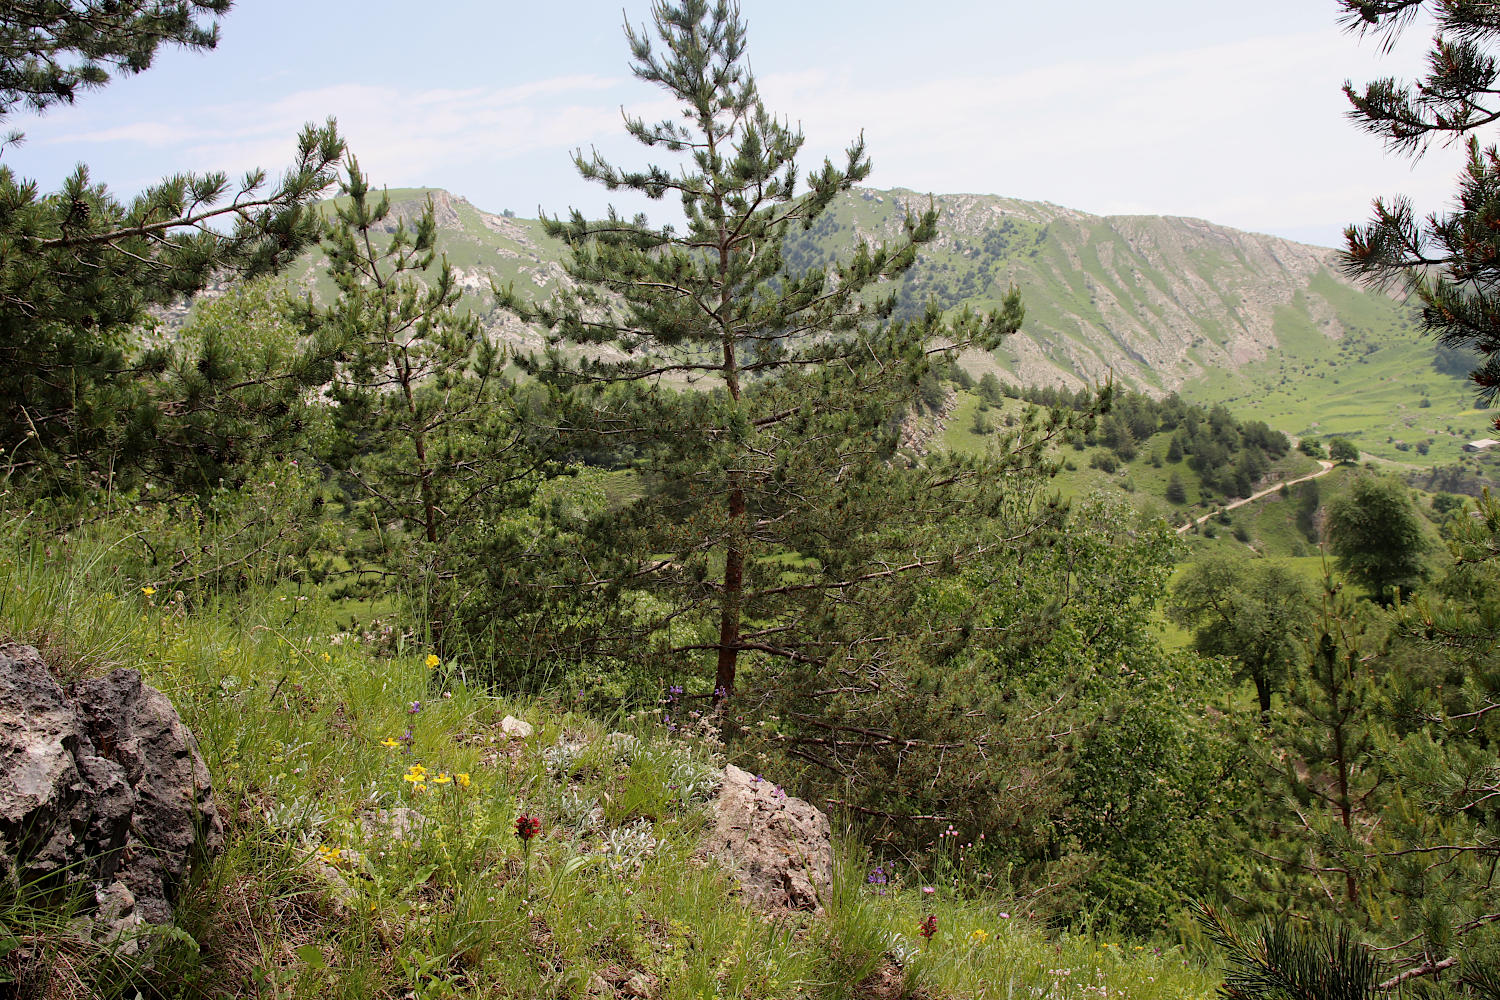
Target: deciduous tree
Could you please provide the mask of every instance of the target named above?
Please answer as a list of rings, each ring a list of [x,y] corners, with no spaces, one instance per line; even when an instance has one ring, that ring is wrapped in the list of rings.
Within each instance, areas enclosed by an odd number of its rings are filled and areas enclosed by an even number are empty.
[[[1251,562],[1241,557],[1207,557],[1189,565],[1172,589],[1169,613],[1181,625],[1194,631],[1194,648],[1203,655],[1231,657],[1239,665],[1238,680],[1249,679],[1255,686],[1260,713],[1270,713],[1273,695],[1283,690],[1290,666],[1301,659],[1314,608],[1310,589],[1286,567],[1263,561]]]
[[[1416,510],[1404,485],[1397,480],[1362,474],[1353,480],[1346,491],[1328,505],[1326,528],[1331,551],[1337,556],[1339,570],[1367,587],[1371,598],[1382,604],[1392,604],[1398,589],[1409,590],[1427,574],[1424,556],[1430,546],[1422,526],[1423,520]]]

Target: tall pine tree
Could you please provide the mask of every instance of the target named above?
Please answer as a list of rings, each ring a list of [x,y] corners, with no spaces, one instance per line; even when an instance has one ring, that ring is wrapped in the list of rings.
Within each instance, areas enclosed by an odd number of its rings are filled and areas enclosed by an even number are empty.
[[[332,461],[354,484],[357,533],[350,553],[359,576],[414,595],[435,647],[452,654],[452,628],[483,569],[486,547],[494,544],[506,512],[529,497],[535,469],[524,430],[514,418],[513,385],[504,373],[506,354],[483,335],[478,319],[458,306],[462,291],[446,258],[438,259],[438,228],[430,199],[411,225],[395,220],[389,196],[375,193],[352,157],[325,244],[338,298],[325,308],[308,303],[302,316],[308,328],[343,346],[344,357],[329,387],[335,436]]]
[[[643,495],[609,517],[567,561],[578,590],[610,595],[635,592],[632,617],[598,649],[687,666],[705,653],[713,659],[713,691],[720,700],[733,693],[747,654],[776,674],[776,663],[830,670],[891,638],[880,612],[889,590],[949,569],[985,551],[984,542],[943,537],[938,527],[951,517],[983,517],[1002,504],[1004,469],[1040,459],[1045,426],[1005,445],[1008,461],[918,460],[903,447],[930,357],[971,346],[992,347],[1021,323],[1020,299],[1013,292],[995,315],[893,322],[894,282],[938,230],[933,210],[907,216],[903,232],[889,243],[857,242],[838,263],[797,271],[782,252],[789,235],[808,228],[871,170],[862,140],[853,142],[841,167],[827,161],[800,186],[796,160],[804,136],[765,109],[745,58],[745,29],[736,4],[723,0],[657,1],[650,30],[626,25],[635,75],[666,90],[681,114],[656,123],[628,117],[626,130],[646,148],[678,155],[678,163],[628,171],[595,156],[575,158],[580,174],[609,188],[679,199],[686,225],[651,225],[644,217],[552,220],[548,231],[568,244],[573,290],[535,309],[509,303],[553,331],[556,345],[539,371],[555,385],[578,392],[562,433],[579,447],[632,457]]]

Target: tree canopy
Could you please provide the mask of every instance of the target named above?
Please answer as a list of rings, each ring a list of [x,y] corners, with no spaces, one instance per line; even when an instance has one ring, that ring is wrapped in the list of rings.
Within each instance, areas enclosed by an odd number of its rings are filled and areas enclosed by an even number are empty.
[[[1365,585],[1373,599],[1383,604],[1392,603],[1397,589],[1409,590],[1428,573],[1423,557],[1430,547],[1419,516],[1405,486],[1397,480],[1363,474],[1353,480],[1347,491],[1328,505],[1327,528],[1330,548],[1337,557],[1340,570]]]
[[[1360,34],[1372,34],[1391,42],[1418,19],[1430,18],[1434,27],[1424,76],[1413,82],[1381,77],[1359,89],[1345,82],[1353,120],[1396,152],[1418,157],[1434,142],[1466,140],[1469,159],[1456,191],[1456,209],[1420,218],[1408,196],[1381,198],[1375,202],[1373,219],[1365,225],[1348,227],[1343,262],[1346,273],[1382,287],[1402,287],[1422,304],[1423,325],[1445,346],[1473,351],[1480,362],[1470,375],[1484,404],[1493,403],[1500,391],[1500,224],[1500,157],[1493,142],[1481,143],[1480,136],[1500,119],[1500,61],[1495,57],[1500,27],[1494,4],[1483,0],[1340,0],[1347,28]]]
[[[140,380],[172,365],[169,350],[140,351],[151,308],[199,291],[214,279],[272,273],[286,266],[316,240],[322,228],[309,203],[333,184],[344,145],[332,121],[302,130],[291,167],[274,181],[259,169],[233,181],[221,172],[176,174],[124,202],[114,196],[81,164],[55,194],[42,194],[37,184],[0,165],[0,475],[46,479],[53,487],[125,477],[164,413],[159,401],[142,392]],[[227,2],[138,2],[114,4],[56,2],[8,5],[0,25],[0,121],[24,103],[39,109],[109,80],[108,70],[139,72],[164,43],[212,48],[218,29],[202,19],[228,10]],[[193,410],[191,402],[171,408],[174,415]]]

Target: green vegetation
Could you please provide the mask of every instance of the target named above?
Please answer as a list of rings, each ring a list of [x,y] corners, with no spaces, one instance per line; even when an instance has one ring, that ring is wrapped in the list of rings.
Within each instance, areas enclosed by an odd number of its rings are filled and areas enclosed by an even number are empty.
[[[1134,350],[1121,316],[1171,329],[1180,285],[1157,272],[1120,280],[1149,221],[1004,211],[952,234],[853,186],[868,170],[861,144],[802,183],[793,164],[803,138],[760,105],[733,3],[654,2],[649,27],[626,29],[637,75],[664,86],[686,115],[627,131],[682,163],[630,171],[580,157],[585,177],[685,204],[682,230],[617,217],[544,221],[568,262],[553,272],[533,227],[436,196],[415,205],[376,196],[351,158],[336,202],[306,210],[341,152],[332,128],[306,134],[301,165],[235,233],[162,231],[209,182],[168,182],[165,200],[128,210],[93,192],[109,226],[75,244],[68,202],[16,186],[0,320],[11,331],[0,489],[0,638],[36,643],[63,680],[130,665],[170,695],[198,735],[230,828],[228,850],[198,868],[171,924],[142,932],[138,959],[80,933],[92,894],[63,898],[0,882],[0,977],[10,991],[45,997],[660,997],[1031,997],[1384,996],[1494,1000],[1500,941],[1496,824],[1500,816],[1500,504],[1480,490],[1494,457],[1449,464],[1429,441],[1431,501],[1357,463],[1380,444],[1331,423],[1293,443],[1261,413],[1134,391],[1009,387],[1001,376],[1023,319],[1011,276],[1038,276],[1033,342],[1060,359],[1081,343],[1075,316],[1115,331],[1094,357]],[[828,809],[842,839],[824,915],[754,912],[700,852],[709,795],[732,762]],[[1342,368],[1381,364],[1388,306],[1318,272],[1275,320],[1289,358],[1343,354]],[[1170,267],[1194,277],[1192,365],[1136,379],[1161,390],[1230,351],[1256,288],[1224,278],[1258,250],[1230,239],[1219,250],[1184,245]],[[482,306],[532,319],[556,339],[544,351],[507,353],[467,308],[481,261],[442,237],[476,225],[506,234],[531,285]],[[240,279],[280,267],[316,237],[327,273],[313,302],[269,282],[238,280],[169,336],[137,340],[148,309],[229,264]],[[1333,310],[1343,339],[1311,322]]]
[[[838,875],[826,918],[771,923],[737,899],[725,875],[694,858],[718,756],[712,747],[669,733],[654,710],[606,724],[544,702],[504,696],[463,681],[476,666],[459,658],[428,667],[426,646],[386,646],[380,629],[343,630],[341,604],[284,587],[194,603],[159,589],[146,595],[114,555],[138,540],[105,526],[43,543],[25,522],[6,521],[0,553],[0,634],[39,646],[69,680],[124,664],[167,693],[199,738],[229,827],[230,849],[196,875],[179,907],[178,923],[157,938],[149,966],[67,933],[68,915],[4,899],[0,987],[28,996],[326,997],[585,996],[595,979],[621,987],[637,976],[656,997],[852,997],[872,982],[936,996],[975,996],[1001,982],[1020,992],[1075,981],[1152,1000],[1210,997],[1216,980],[1198,957],[1166,943],[1137,944],[1105,931],[1052,932],[1026,915],[1026,900],[987,889],[974,867],[927,895],[923,871],[903,861],[870,863],[857,842],[840,843]],[[526,855],[513,830],[518,815],[539,815],[543,825]],[[507,714],[532,720],[537,732],[523,741],[499,728]],[[405,807],[428,818],[415,832],[394,835]],[[917,928],[929,915],[937,921],[930,941]]]
[[[1411,22],[1414,10],[1431,9],[1434,21],[1428,75],[1416,84],[1401,84],[1389,78],[1370,83],[1361,94],[1346,85],[1355,121],[1399,151],[1418,156],[1433,140],[1467,139],[1469,155],[1467,169],[1459,181],[1456,211],[1419,220],[1407,198],[1376,201],[1374,221],[1349,231],[1344,260],[1346,272],[1376,285],[1400,285],[1422,305],[1422,326],[1440,342],[1439,363],[1445,370],[1467,374],[1483,403],[1493,403],[1500,390],[1500,331],[1491,306],[1497,283],[1491,265],[1498,242],[1490,222],[1497,209],[1495,190],[1500,171],[1495,144],[1482,148],[1478,131],[1495,121],[1494,56],[1500,29],[1491,13],[1474,4],[1408,3],[1395,8],[1368,0],[1341,0],[1349,23],[1363,32],[1385,33],[1393,42]]]

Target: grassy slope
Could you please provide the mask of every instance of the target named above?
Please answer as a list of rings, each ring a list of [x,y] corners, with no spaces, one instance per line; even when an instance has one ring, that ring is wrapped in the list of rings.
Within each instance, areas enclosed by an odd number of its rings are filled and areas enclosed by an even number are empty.
[[[70,676],[117,664],[138,669],[171,697],[200,740],[229,829],[228,851],[198,874],[180,902],[180,925],[148,970],[113,962],[66,931],[67,914],[9,906],[2,920],[28,943],[0,961],[0,976],[43,966],[52,978],[45,996],[133,995],[137,984],[179,997],[580,997],[634,981],[654,998],[892,996],[862,987],[884,980],[929,997],[1108,994],[1145,1000],[1208,997],[1216,981],[1175,947],[1163,951],[1099,935],[1049,935],[1023,918],[1012,900],[976,898],[946,885],[930,896],[902,865],[883,895],[865,884],[866,861],[856,844],[842,845],[838,881],[827,919],[769,923],[740,903],[722,874],[694,857],[711,773],[710,750],[664,734],[649,715],[610,724],[468,687],[458,663],[428,669],[420,648],[377,659],[353,636],[336,637],[328,607],[287,594],[236,595],[220,610],[193,610],[112,576],[105,545],[71,540],[45,549],[26,532],[7,530],[0,554],[0,636],[35,643]],[[428,820],[417,841],[362,828],[361,813],[401,806],[418,809]],[[511,830],[521,812],[541,816],[543,831],[527,857]],[[498,724],[508,713],[530,718],[537,733],[525,741],[508,739]],[[928,913],[937,918],[937,934],[927,943],[915,932]],[[405,777],[425,766],[424,791]],[[608,735],[615,726],[636,733],[635,742]],[[468,787],[437,778],[466,774]]]
[[[1432,341],[1421,334],[1409,308],[1397,300],[1351,288],[1324,269],[1276,312],[1274,328],[1281,350],[1231,369],[1215,366],[1182,385],[1182,396],[1206,406],[1223,401],[1242,416],[1253,416],[1295,436],[1349,436],[1368,454],[1424,467],[1457,461],[1464,442],[1488,435],[1486,413],[1473,409],[1473,394],[1465,380],[1437,371]],[[1070,369],[1069,358],[1098,358],[1099,344],[1110,342],[1130,353],[1113,331],[1103,291],[1147,328],[1164,316],[1147,291],[1159,297],[1173,294],[1159,263],[1136,250],[1111,219],[1069,214],[1042,224],[1016,217],[1000,254],[985,253],[974,233],[923,248],[911,285],[920,299],[934,290],[963,291],[962,304],[978,309],[994,307],[1012,281],[1022,289],[1027,312],[1024,330],[1054,362]],[[868,192],[837,203],[830,214],[840,226],[817,240],[826,256],[859,231],[869,233],[888,228],[899,199],[889,192]],[[1225,289],[1219,277],[1247,264],[1210,245],[1187,252],[1193,271],[1232,313],[1239,305],[1234,291]],[[1016,358],[1003,348],[991,357],[971,356],[965,363],[977,376],[992,368],[1008,375]],[[1204,341],[1224,345],[1231,338],[1215,319],[1198,315]],[[1148,370],[1137,386],[1149,391],[1165,389],[1172,373]],[[1132,220],[1149,230],[1171,230],[1177,220]],[[1345,333],[1332,340],[1323,330],[1330,317]],[[1128,261],[1136,284],[1120,280],[1120,261]],[[996,198],[984,200],[1029,211],[1041,208]],[[1426,457],[1414,450],[1419,441],[1429,445]]]
[[[1398,303],[1354,293],[1325,274],[1313,280],[1308,291],[1333,304],[1352,331],[1340,340],[1330,340],[1308,322],[1306,293],[1299,293],[1296,305],[1279,310],[1275,329],[1283,351],[1234,372],[1217,371],[1184,386],[1183,397],[1206,404],[1222,402],[1238,413],[1249,413],[1286,432],[1298,436],[1349,437],[1365,452],[1388,459],[1424,466],[1459,461],[1463,443],[1486,435],[1487,416],[1473,407],[1473,393],[1466,381],[1440,372],[1433,367],[1433,342],[1421,334]],[[1430,443],[1428,456],[1395,447],[1398,441],[1415,446],[1420,440]]]

